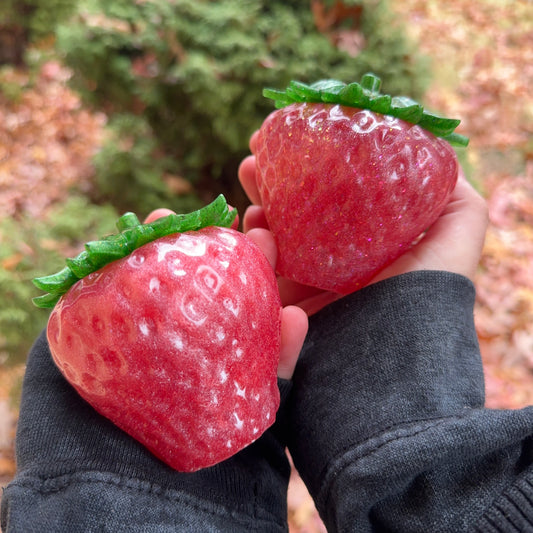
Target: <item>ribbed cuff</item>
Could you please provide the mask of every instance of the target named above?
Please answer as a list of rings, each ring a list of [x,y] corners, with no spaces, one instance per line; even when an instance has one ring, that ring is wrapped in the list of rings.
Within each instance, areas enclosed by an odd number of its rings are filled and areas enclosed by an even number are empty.
[[[489,511],[483,517],[476,529],[480,533],[496,533],[511,532],[522,533],[533,531],[533,470],[531,467],[528,472],[521,477],[500,497],[494,502]]]

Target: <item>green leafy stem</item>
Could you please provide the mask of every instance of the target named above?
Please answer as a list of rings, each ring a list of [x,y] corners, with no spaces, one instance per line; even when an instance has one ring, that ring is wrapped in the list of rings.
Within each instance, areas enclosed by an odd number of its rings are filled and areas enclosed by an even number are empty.
[[[196,211],[186,214],[171,214],[146,224],[141,224],[134,213],[127,213],[120,217],[116,225],[119,233],[106,236],[99,240],[86,243],[84,251],[75,257],[66,259],[67,266],[57,273],[47,276],[36,278],[32,280],[35,286],[48,293],[33,299],[34,304],[41,308],[53,308],[57,302],[76,282],[89,274],[98,270],[109,263],[128,255],[138,248],[157,239],[171,234],[197,230],[210,226],[230,227],[237,215],[237,210],[230,210],[224,196],[220,195],[210,204]]]
[[[274,100],[276,108],[281,108],[294,103],[319,103],[336,104],[370,110],[377,113],[386,114],[420,126],[437,136],[442,137],[454,146],[468,146],[469,138],[454,132],[461,120],[442,117],[429,112],[419,103],[406,96],[392,96],[380,93],[381,79],[372,73],[363,75],[360,83],[355,82],[347,84],[337,80],[331,79],[321,80],[309,85],[298,81],[291,81],[285,91],[267,88],[262,91],[264,96]]]

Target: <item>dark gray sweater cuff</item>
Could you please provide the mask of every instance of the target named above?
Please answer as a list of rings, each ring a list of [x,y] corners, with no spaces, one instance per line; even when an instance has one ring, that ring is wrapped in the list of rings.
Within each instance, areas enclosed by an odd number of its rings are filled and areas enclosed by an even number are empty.
[[[292,426],[296,430],[293,445],[294,452],[310,457],[304,447],[312,447],[317,463],[312,471],[319,475],[329,458],[387,428],[415,420],[437,418],[453,414],[459,410],[482,406],[484,401],[483,372],[473,320],[474,287],[466,278],[443,272],[430,271],[403,275],[370,286],[336,302],[311,318],[309,333],[294,375],[293,413]],[[328,431],[323,431],[327,420]]]
[[[305,482],[329,531],[471,531],[504,489],[516,483],[518,473],[523,471],[519,484],[531,483],[533,411],[496,412],[485,409],[483,373],[473,318],[475,292],[472,283],[464,277],[444,272],[425,271],[407,274],[377,283],[338,301],[311,318],[309,334],[296,369],[290,408],[291,436],[289,446],[295,465]],[[533,513],[531,500],[526,512]]]

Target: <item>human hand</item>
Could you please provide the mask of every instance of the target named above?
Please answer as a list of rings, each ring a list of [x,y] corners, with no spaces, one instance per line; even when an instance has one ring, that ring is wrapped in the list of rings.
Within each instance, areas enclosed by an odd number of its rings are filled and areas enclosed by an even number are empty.
[[[278,377],[284,379],[291,379],[293,374],[296,363],[307,333],[308,325],[308,321],[306,313],[298,306],[284,304],[281,317],[281,346],[280,357],[278,367]],[[263,252],[274,270],[277,257],[277,249],[271,233],[266,229],[259,227],[255,227],[248,232],[245,232],[250,239],[256,243]],[[171,210],[162,208],[154,211],[150,213],[144,222],[148,223],[173,213]],[[232,229],[236,230],[239,223],[237,218],[232,225]]]
[[[375,283],[384,279],[412,271],[421,270],[443,270],[460,274],[472,279],[474,275],[479,261],[488,220],[488,211],[484,200],[466,180],[461,171],[459,178],[448,204],[442,214],[417,245],[379,273],[370,283]],[[283,305],[298,305],[310,315],[316,312],[326,305],[341,297],[340,295],[301,285],[283,278],[277,278]],[[253,205],[246,211],[243,222],[244,231],[249,232],[256,228],[269,229],[262,207],[255,174],[256,170],[255,156],[251,155],[243,160],[239,169],[239,178],[244,189]],[[252,135],[250,142],[251,152],[255,154],[257,132]]]

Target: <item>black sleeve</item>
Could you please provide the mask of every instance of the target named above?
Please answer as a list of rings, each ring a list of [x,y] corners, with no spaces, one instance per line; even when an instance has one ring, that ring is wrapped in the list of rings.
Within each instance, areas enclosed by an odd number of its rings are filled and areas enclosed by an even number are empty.
[[[312,318],[308,337],[294,376],[290,416],[291,432],[289,448],[295,464],[306,484],[329,531],[356,532],[384,531],[415,532],[510,531],[533,532],[533,408],[511,411],[485,409],[483,371],[473,319],[474,287],[467,279],[450,273],[427,271],[407,274],[372,285],[327,307]]]
[[[178,473],[154,457],[142,446],[93,410],[68,384],[52,362],[44,333],[36,342],[29,356],[24,383],[16,442],[18,474],[3,492],[1,522],[3,533],[59,533],[112,531],[118,533],[188,531],[194,532],[287,531],[286,495],[290,469],[285,453],[284,428],[281,420],[253,444],[223,463],[194,473]],[[291,383],[279,380],[283,406]]]

